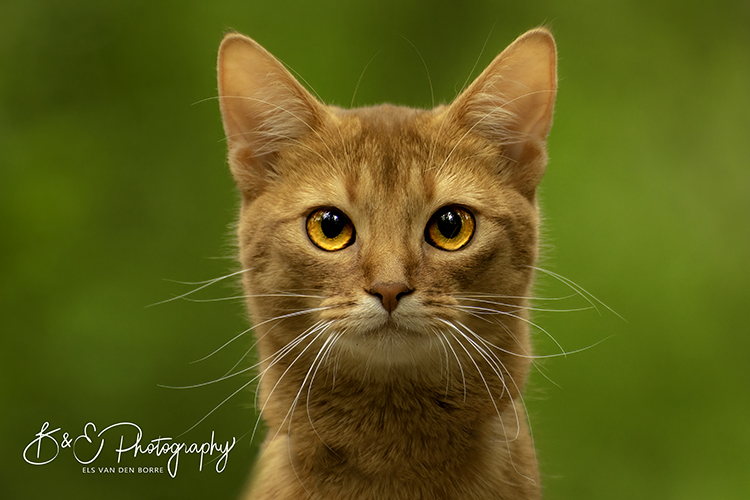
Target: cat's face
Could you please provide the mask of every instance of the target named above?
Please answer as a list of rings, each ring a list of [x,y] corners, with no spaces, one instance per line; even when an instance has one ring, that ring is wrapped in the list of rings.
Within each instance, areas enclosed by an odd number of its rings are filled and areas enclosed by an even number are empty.
[[[445,356],[448,339],[462,334],[466,344],[488,342],[503,350],[528,354],[527,332],[523,321],[537,250],[538,218],[534,192],[546,165],[545,140],[550,125],[554,95],[554,44],[541,32],[511,46],[452,104],[426,112],[387,105],[350,111],[324,106],[307,93],[269,53],[247,38],[231,35],[224,43],[220,60],[220,88],[225,126],[230,144],[230,164],[243,196],[239,228],[239,246],[249,307],[266,357],[287,349],[304,356],[305,345],[318,344],[306,356],[321,356],[334,347],[362,363],[416,363],[422,357]]]
[[[381,352],[391,359],[410,350],[407,345],[434,341],[435,331],[447,329],[445,321],[460,320],[471,325],[477,318],[461,306],[483,307],[480,302],[467,303],[462,297],[476,298],[477,294],[502,295],[510,305],[527,295],[530,272],[536,253],[537,218],[534,203],[517,192],[498,171],[497,157],[473,140],[461,142],[460,129],[445,123],[445,112],[419,112],[393,107],[382,107],[360,112],[336,112],[311,140],[279,154],[275,168],[278,172],[259,196],[245,205],[241,219],[240,246],[249,294],[275,296],[250,299],[255,322],[297,310],[321,308],[305,316],[304,327],[319,321],[330,322],[329,332],[345,332],[338,342],[371,354]]]

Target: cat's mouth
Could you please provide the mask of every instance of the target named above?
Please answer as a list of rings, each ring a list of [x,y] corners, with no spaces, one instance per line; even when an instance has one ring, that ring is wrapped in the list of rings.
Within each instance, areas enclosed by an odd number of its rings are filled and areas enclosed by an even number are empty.
[[[386,310],[375,297],[364,297],[358,301],[337,307],[333,306],[321,312],[321,320],[334,320],[338,329],[346,330],[359,337],[370,338],[381,336],[397,336],[413,337],[422,333],[427,329],[428,318],[419,301],[412,297],[403,298],[397,307],[390,311]]]
[[[447,323],[455,319],[455,311],[433,298],[428,299],[422,294],[415,292],[402,297],[395,308],[389,311],[378,297],[369,294],[356,297],[331,297],[320,303],[319,320],[329,325],[334,344],[354,359],[370,362],[382,362],[390,366],[396,365],[413,366],[416,360],[445,356],[445,332]]]
[[[363,321],[352,321],[350,317],[340,323],[341,330],[345,332],[340,339],[356,351],[371,357],[373,352],[384,354],[391,361],[405,356],[411,363],[417,353],[436,341],[436,330],[439,328],[434,319],[422,314],[408,314],[404,312],[397,314],[376,314]]]

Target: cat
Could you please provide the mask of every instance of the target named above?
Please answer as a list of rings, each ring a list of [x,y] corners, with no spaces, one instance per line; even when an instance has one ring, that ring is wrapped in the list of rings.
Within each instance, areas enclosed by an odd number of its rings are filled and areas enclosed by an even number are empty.
[[[258,405],[269,430],[245,493],[247,499],[540,499],[540,473],[521,398],[531,360],[528,312],[539,237],[539,215],[536,190],[547,164],[546,140],[551,126],[557,84],[555,39],[546,28],[536,28],[515,39],[452,103],[426,111],[387,104],[350,110],[324,105],[302,86],[278,60],[252,39],[237,33],[227,34],[220,45],[218,64],[219,101],[228,145],[228,162],[242,199],[237,233],[247,307],[254,323],[261,368]]]

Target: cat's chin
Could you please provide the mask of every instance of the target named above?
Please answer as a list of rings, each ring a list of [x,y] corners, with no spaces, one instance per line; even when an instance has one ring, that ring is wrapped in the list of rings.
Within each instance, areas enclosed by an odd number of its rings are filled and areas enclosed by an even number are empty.
[[[349,328],[339,341],[345,352],[349,352],[356,358],[361,358],[370,363],[377,363],[381,362],[390,366],[403,364],[412,365],[424,357],[435,353],[437,349],[442,349],[439,341],[434,330],[414,324],[407,325],[397,321],[390,320],[374,328]]]

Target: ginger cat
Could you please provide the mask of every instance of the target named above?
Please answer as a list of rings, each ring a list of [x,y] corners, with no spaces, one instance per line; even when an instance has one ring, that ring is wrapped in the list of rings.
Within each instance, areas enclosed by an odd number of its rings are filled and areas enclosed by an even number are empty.
[[[546,139],[551,126],[556,89],[556,46],[548,30],[535,28],[513,41],[453,103],[427,111],[387,105],[348,110],[324,105],[303,88],[279,61],[253,40],[233,32],[221,44],[218,63],[220,104],[229,150],[229,165],[242,197],[238,234],[246,302],[255,325],[262,368],[259,402],[269,432],[249,485],[247,499],[538,499],[541,495],[539,474],[521,397],[531,359],[528,324],[533,268],[537,257],[539,217],[535,192],[547,164]]]

